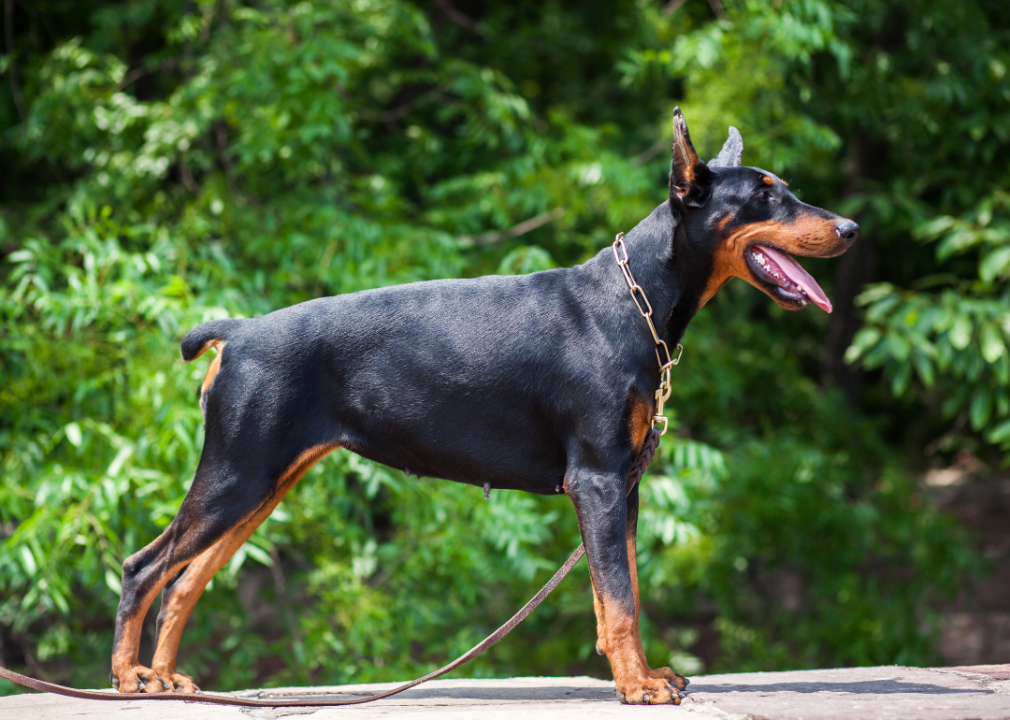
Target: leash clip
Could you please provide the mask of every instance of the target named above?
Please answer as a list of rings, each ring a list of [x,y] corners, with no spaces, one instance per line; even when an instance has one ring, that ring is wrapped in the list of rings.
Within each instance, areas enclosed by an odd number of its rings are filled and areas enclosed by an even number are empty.
[[[655,415],[652,419],[652,428],[658,430],[661,436],[667,432],[668,428],[668,423],[669,421],[667,417],[662,415]],[[659,423],[662,423],[662,429],[658,428]]]
[[[664,415],[664,405],[671,395],[672,391],[671,367],[675,362],[671,361],[663,366],[660,377],[660,383],[655,393],[655,405],[656,409],[652,421],[652,426],[655,430],[660,422],[663,426],[660,435],[665,434],[668,428],[669,419]]]

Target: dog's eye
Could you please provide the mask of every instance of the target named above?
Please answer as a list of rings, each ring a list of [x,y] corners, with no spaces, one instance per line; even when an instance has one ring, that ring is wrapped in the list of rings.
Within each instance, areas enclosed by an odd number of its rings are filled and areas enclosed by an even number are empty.
[[[767,190],[762,190],[755,194],[755,198],[763,200],[769,199],[771,193]]]

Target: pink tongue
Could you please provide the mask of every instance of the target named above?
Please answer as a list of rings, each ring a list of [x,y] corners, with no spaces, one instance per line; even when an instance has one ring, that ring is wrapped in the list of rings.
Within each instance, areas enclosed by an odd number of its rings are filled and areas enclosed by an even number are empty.
[[[822,289],[812,276],[800,266],[798,262],[788,255],[767,246],[760,246],[761,250],[773,261],[774,261],[790,280],[802,289],[807,296],[817,305],[828,313],[832,312],[832,304]]]

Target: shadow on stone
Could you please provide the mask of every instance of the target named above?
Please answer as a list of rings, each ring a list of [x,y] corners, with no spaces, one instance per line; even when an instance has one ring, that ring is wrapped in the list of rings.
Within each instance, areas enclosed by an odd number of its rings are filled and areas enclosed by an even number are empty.
[[[995,691],[980,688],[976,689],[957,689],[922,683],[909,683],[898,680],[873,680],[871,681],[839,682],[818,682],[814,683],[790,682],[767,684],[727,684],[707,685],[702,682],[689,688],[689,694],[703,693],[710,694],[718,694],[734,692],[749,693],[766,693],[793,692],[806,694],[824,692],[879,695],[894,694],[928,694],[932,695],[959,694],[991,694]]]
[[[568,699],[616,701],[615,691],[611,688],[564,686],[540,686],[495,684],[486,686],[458,687],[420,687],[411,689],[384,701],[390,704],[423,700],[466,700],[506,702],[539,702],[562,701]],[[366,696],[374,692],[379,692],[379,687],[358,692],[322,693],[307,695],[283,693],[275,694],[268,691],[258,693],[257,697],[265,699],[319,699],[325,697],[343,697]],[[507,679],[497,683],[508,683]]]

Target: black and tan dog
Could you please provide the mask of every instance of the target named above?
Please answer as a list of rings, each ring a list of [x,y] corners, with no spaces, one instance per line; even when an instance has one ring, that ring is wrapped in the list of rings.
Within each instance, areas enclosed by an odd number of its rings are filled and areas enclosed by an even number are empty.
[[[629,703],[677,703],[686,680],[668,668],[648,667],[638,630],[639,599],[635,556],[638,490],[625,497],[625,478],[650,426],[658,377],[655,345],[609,247],[583,265],[522,276],[424,282],[314,300],[255,319],[213,321],[193,329],[182,341],[183,358],[190,362],[212,347],[218,350],[200,390],[207,437],[192,486],[175,519],[160,537],[125,561],[112,662],[112,683],[121,693],[197,690],[191,678],[176,671],[175,661],[185,623],[207,583],[315,462],[338,447],[421,476],[544,494],[567,493],[575,506],[588,556],[598,625],[598,648],[610,661],[620,698]],[[652,305],[659,335],[673,348],[695,314],[731,276],[743,278],[789,310],[813,303],[830,312],[830,302],[816,282],[789,256],[830,257],[843,253],[858,234],[857,224],[801,202],[772,173],[740,166],[742,144],[735,128],[717,159],[705,165],[694,152],[683,117],[676,111],[669,197],[625,237],[631,269]],[[152,667],[138,664],[142,621],[153,599],[164,592]]]

